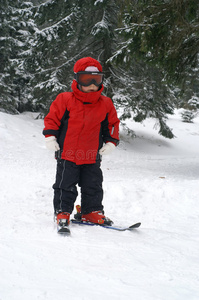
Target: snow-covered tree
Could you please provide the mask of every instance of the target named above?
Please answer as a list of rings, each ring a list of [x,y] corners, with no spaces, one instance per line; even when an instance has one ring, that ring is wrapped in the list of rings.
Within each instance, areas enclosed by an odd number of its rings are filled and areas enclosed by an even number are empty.
[[[1,1],[0,6],[1,7],[0,11],[1,21],[0,25],[1,31],[1,36],[0,40],[1,44],[0,49],[1,49],[0,60],[0,71],[1,75],[0,86],[0,105],[1,109],[7,111],[11,112],[15,112],[23,110],[23,106],[28,104],[28,98],[26,92],[27,88],[27,84],[29,80],[28,73],[24,72],[23,63],[23,58],[22,54],[26,49],[27,45],[26,44],[27,37],[29,34],[29,27],[26,22],[24,16],[29,5],[29,3],[14,0],[12,1]]]
[[[173,134],[165,122],[168,113],[172,113],[177,101],[177,96],[175,92],[175,87],[176,83],[180,83],[179,94],[182,100],[183,90],[186,89],[186,78],[189,77],[189,80],[193,81],[193,76],[189,76],[197,64],[197,54],[199,50],[198,37],[198,30],[199,26],[198,21],[198,9],[199,5],[198,1],[174,0],[176,1],[133,1],[125,0],[120,2],[121,14],[121,24],[117,31],[120,35],[117,51],[113,55],[110,60],[120,66],[122,70],[128,71],[127,76],[124,81],[131,82],[131,86],[126,90],[123,88],[126,101],[124,116],[133,116],[134,120],[141,121],[148,117],[154,117],[158,119],[160,127],[160,134],[166,137],[172,138]],[[137,88],[139,82],[140,89]]]
[[[181,114],[183,122],[192,123],[193,123],[193,119],[198,115],[199,105],[199,97],[195,96],[192,96],[191,99],[188,100],[186,104],[184,104],[184,109],[182,113]]]
[[[105,66],[105,71],[108,78],[110,72],[106,62],[113,50],[112,42],[114,30],[117,23],[117,15],[113,15],[115,6],[113,1],[93,1],[87,0],[83,1],[79,0],[72,1],[60,0],[50,0],[46,2],[42,2],[32,7],[31,11],[34,21],[33,31],[30,36],[28,42],[30,46],[29,51],[25,59],[24,65],[26,69],[31,75],[31,79],[28,85],[31,87],[34,107],[45,111],[57,94],[70,89],[71,82],[73,78],[73,66],[76,60],[84,56],[92,56],[102,62]]]
[[[74,59],[74,55],[72,51],[72,46],[75,41],[75,7],[72,1],[55,0],[51,0],[46,2],[42,2],[32,7],[31,11],[34,21],[34,25],[32,28],[32,33],[29,39],[30,48],[24,61],[24,68],[29,71],[31,75],[31,79],[29,85],[32,91],[31,95],[34,107],[38,110],[44,110],[58,93],[66,90],[70,65]]]
[[[117,58],[119,60],[129,60],[133,57],[141,58],[147,62],[157,64],[162,67],[167,78],[177,82],[183,79],[188,70],[189,70],[196,66],[197,60],[197,55],[199,52],[199,2],[196,0],[165,0],[159,1],[155,0],[149,1],[133,1],[125,0],[120,2],[127,4],[122,7],[123,25],[120,29],[120,33],[125,37],[125,41],[122,46],[120,53]]]
[[[177,105],[181,107],[193,96],[192,92],[198,97],[197,79],[198,69],[197,61],[198,43],[198,3],[194,0],[157,1],[103,0],[32,0],[25,2],[18,0],[1,1],[1,39],[0,70],[1,74],[0,87],[0,107],[5,110],[15,112],[26,109],[46,112],[49,106],[58,93],[69,90],[73,77],[73,65],[80,57],[91,56],[99,60],[104,65],[105,79],[105,93],[112,98],[115,104],[120,108],[122,121],[129,117],[140,122],[149,116],[159,121],[161,135],[172,138],[173,134],[166,124],[167,113],[172,113],[176,103],[176,98],[180,99]],[[176,78],[181,78],[180,87],[176,90],[175,85]],[[181,75],[186,74],[186,78]]]
[[[131,64],[129,64],[129,68],[125,71],[124,67],[118,67],[114,69],[116,80],[114,88],[114,101],[120,109],[121,117],[123,124],[127,118],[131,118],[137,122],[141,122],[147,118],[154,118],[154,122],[159,126],[159,133],[165,137],[169,138],[173,138],[174,136],[171,129],[166,124],[167,114],[172,114],[174,109],[175,97],[173,93],[165,82],[163,82],[163,77],[161,71],[153,66],[149,66],[146,64],[132,60]]]

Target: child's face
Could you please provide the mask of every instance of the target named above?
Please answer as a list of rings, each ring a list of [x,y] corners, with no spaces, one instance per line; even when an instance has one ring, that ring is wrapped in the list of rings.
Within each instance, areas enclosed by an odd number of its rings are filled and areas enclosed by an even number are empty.
[[[81,86],[82,91],[86,93],[93,92],[94,92],[98,91],[99,87],[98,87],[93,84],[89,85],[91,86]]]

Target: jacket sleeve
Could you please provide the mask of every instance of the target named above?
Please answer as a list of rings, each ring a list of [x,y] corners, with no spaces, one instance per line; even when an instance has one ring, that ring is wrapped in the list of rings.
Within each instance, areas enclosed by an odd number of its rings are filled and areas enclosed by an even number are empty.
[[[113,104],[111,99],[109,98],[108,112],[106,116],[106,117],[102,123],[102,134],[104,143],[111,142],[117,146],[119,143],[119,126],[120,120],[118,119],[116,110]]]
[[[67,102],[64,96],[64,93],[62,93],[57,96],[57,97],[52,103],[50,107],[50,111],[49,112],[44,119],[44,128],[43,133],[45,136],[49,136],[53,135],[56,137],[58,137],[60,125],[61,125],[61,120],[66,110],[66,102]]]

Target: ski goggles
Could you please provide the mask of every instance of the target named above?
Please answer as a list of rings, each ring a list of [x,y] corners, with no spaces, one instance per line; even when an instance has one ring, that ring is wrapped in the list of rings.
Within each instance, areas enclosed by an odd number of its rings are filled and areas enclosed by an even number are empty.
[[[82,86],[91,86],[89,85],[93,84],[98,87],[103,84],[104,74],[101,72],[93,72],[81,71],[79,72],[74,74],[74,79]]]

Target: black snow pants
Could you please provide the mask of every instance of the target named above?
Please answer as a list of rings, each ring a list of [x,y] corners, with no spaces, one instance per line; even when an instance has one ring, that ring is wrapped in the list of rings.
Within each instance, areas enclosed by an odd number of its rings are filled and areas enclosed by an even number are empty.
[[[54,207],[55,213],[62,212],[67,212],[72,213],[74,206],[74,204],[78,194],[77,189],[77,183],[81,189],[81,210],[84,215],[93,211],[103,210],[102,201],[103,197],[103,193],[102,184],[103,178],[102,171],[100,167],[100,160],[94,164],[77,165],[74,163],[66,160],[58,159],[57,162],[57,168],[56,181],[53,186],[54,192]]]

